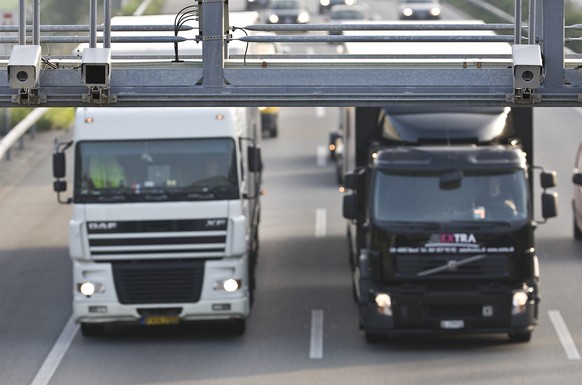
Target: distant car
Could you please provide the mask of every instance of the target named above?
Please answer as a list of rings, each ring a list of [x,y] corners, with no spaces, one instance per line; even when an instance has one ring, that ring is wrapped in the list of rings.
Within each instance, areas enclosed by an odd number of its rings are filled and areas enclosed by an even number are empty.
[[[266,9],[269,7],[269,0],[246,0],[246,10],[249,11],[254,11]]]
[[[268,136],[274,138],[278,136],[278,123],[279,107],[258,107],[261,115],[261,121],[262,131],[263,135]]]
[[[323,14],[329,11],[333,6],[338,5],[347,5],[351,6],[356,4],[357,0],[320,0],[319,3],[319,14]]]
[[[582,142],[578,148],[576,155],[574,164],[573,177],[573,194],[572,198],[573,220],[573,228],[574,238],[577,240],[582,240]]]
[[[343,137],[341,133],[336,131],[330,133],[329,140],[329,146],[328,146],[330,158],[334,164],[336,179],[338,185],[341,186],[343,185],[343,174],[344,152],[344,146]]]
[[[335,24],[339,24],[347,22],[368,20],[367,12],[365,8],[361,6],[335,5],[330,10],[328,19],[329,23]],[[330,31],[329,34],[332,35],[339,35],[343,33],[340,31]]]
[[[439,0],[399,0],[399,17],[401,20],[414,19],[420,20],[433,19],[433,20],[440,19],[441,15],[441,6]]]
[[[307,8],[303,0],[271,0],[269,9],[267,12],[267,17],[266,22],[269,24],[307,24],[310,20],[310,16]]]

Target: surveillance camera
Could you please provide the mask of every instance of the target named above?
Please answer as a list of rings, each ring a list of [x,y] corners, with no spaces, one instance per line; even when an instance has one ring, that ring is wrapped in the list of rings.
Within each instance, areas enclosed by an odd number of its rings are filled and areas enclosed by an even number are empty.
[[[81,66],[82,77],[84,84],[90,87],[108,87],[110,82],[111,54],[111,48],[84,48],[82,56],[82,68]]]
[[[542,80],[542,74],[543,66],[541,52],[539,45],[528,45],[514,44],[512,49],[513,61],[513,68],[514,88],[519,89],[532,89],[540,87]]]
[[[38,88],[39,80],[39,76],[41,65],[41,47],[38,45],[15,45],[12,50],[7,68],[9,86],[13,88],[22,89],[34,89]]]

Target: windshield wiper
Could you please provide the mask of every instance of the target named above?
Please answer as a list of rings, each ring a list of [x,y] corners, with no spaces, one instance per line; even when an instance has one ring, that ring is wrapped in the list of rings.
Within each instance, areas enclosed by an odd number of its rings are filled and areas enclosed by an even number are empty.
[[[511,227],[512,223],[509,221],[490,221],[486,220],[468,221],[454,220],[449,222],[450,224],[467,226],[475,229],[480,228],[489,227],[487,228],[502,226],[507,227]]]
[[[411,228],[415,229],[432,230],[436,229],[438,230],[442,229],[442,224],[438,222],[422,221],[384,221],[384,225],[385,224],[389,226],[394,226]]]
[[[117,202],[124,201],[128,198],[124,195],[100,195],[97,199],[98,201],[103,202]]]
[[[419,277],[425,277],[437,273],[444,271],[454,271],[460,266],[481,260],[488,256],[484,254],[480,254],[476,255],[464,259],[458,260],[449,260],[446,264],[433,268],[422,271],[416,274]]]
[[[166,194],[160,193],[162,194],[145,194],[144,196],[144,200],[151,201],[164,201],[168,200],[168,195]]]
[[[202,192],[198,193],[188,193],[186,196],[187,199],[196,200],[202,200],[213,199],[216,197],[214,193],[210,192]]]

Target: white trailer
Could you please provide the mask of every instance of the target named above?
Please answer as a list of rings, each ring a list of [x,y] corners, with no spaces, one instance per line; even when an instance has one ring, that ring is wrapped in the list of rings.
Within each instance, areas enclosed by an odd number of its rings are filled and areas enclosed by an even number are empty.
[[[232,322],[236,332],[242,333],[250,310],[254,285],[254,270],[258,249],[259,201],[261,178],[260,140],[261,132],[257,108],[93,108],[77,109],[73,141],[56,146],[54,157],[55,190],[59,195],[59,202],[73,204],[70,232],[70,253],[73,263],[74,298],[73,307],[75,321],[80,323],[84,335],[101,335],[107,323],[123,323],[153,325],[203,320],[222,320]],[[66,190],[64,149],[74,147],[73,193],[71,198],[61,200],[61,193]]]

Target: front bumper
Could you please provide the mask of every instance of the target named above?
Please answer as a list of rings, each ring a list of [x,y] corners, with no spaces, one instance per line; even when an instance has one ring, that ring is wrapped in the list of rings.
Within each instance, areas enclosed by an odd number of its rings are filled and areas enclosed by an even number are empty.
[[[140,280],[139,285],[143,285],[143,290],[139,286],[131,288],[133,297],[144,300],[127,300],[128,296],[116,285],[121,283],[126,286],[123,290],[127,291],[127,282],[114,279],[114,267],[112,263],[98,263],[79,261],[73,261],[73,267],[75,287],[73,303],[73,315],[76,322],[81,323],[154,323],[171,323],[208,320],[246,319],[250,313],[250,292],[248,280],[248,256],[238,258],[201,261],[204,266],[202,274],[197,278],[199,295],[190,300],[172,298],[167,300],[161,300],[163,292],[148,291],[150,285]],[[82,295],[79,289],[82,282],[93,282],[97,289],[93,295]],[[233,292],[227,292],[220,284],[228,280],[237,280],[241,286]],[[163,284],[161,290],[166,291],[171,286]],[[159,278],[152,275],[148,282]],[[129,279],[135,279],[130,274]]]
[[[222,300],[202,300],[194,304],[186,303],[166,305],[123,305],[116,302],[101,302],[87,303],[87,301],[74,301],[73,306],[74,319],[78,323],[108,323],[147,324],[153,320],[152,324],[161,323],[174,324],[173,318],[177,315],[177,322],[186,322],[212,320],[246,319],[250,311],[250,306],[248,298],[235,298]]]
[[[379,335],[417,334],[422,333],[463,333],[467,334],[498,333],[512,333],[531,332],[537,323],[537,310],[539,299],[535,290],[530,293],[530,298],[520,311],[516,312],[512,303],[514,290],[506,290],[502,292],[469,292],[407,293],[393,289],[385,291],[390,293],[392,303],[390,316],[383,313],[374,300],[370,298],[364,302],[360,303],[360,325],[366,332]]]

